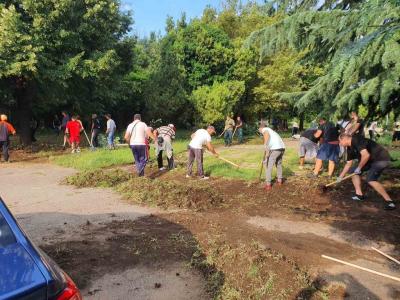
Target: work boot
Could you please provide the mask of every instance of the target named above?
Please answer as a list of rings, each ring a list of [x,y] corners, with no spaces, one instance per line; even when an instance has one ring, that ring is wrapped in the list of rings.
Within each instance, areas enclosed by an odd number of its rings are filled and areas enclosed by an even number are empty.
[[[271,191],[272,189],[272,185],[268,183],[266,185],[265,183],[264,190],[267,191]]]
[[[386,201],[386,203],[384,209],[387,210],[392,210],[396,209],[396,206],[394,202],[392,201]]]

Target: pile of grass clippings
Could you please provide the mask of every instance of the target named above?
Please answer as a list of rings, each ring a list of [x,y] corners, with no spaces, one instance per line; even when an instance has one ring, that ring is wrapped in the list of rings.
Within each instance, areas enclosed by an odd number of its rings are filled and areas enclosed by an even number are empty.
[[[114,187],[133,178],[133,175],[125,171],[118,169],[108,169],[110,170],[105,170],[85,171],[71,176],[66,179],[66,184],[74,185],[80,188],[89,187]]]
[[[198,182],[191,181],[185,182],[181,182],[174,180],[165,181],[157,179],[153,180],[143,177],[139,178],[135,177],[126,182],[121,184],[117,187],[117,191],[123,194],[127,199],[144,204],[165,208],[171,208],[192,209],[196,211],[200,211],[221,205],[223,201],[222,195],[216,191],[209,185]]]

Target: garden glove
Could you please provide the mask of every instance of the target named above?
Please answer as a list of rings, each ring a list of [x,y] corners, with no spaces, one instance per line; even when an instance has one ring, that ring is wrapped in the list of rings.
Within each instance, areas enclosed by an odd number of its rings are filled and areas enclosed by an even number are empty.
[[[343,178],[343,177],[338,176],[336,179],[336,183],[338,183],[342,182]]]
[[[361,175],[362,172],[360,168],[358,167],[354,170],[354,174],[357,175]]]

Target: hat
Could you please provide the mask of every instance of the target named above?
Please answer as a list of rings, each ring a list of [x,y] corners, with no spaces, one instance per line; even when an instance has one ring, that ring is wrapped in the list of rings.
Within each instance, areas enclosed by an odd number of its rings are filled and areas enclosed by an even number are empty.
[[[216,133],[215,127],[211,125],[210,125],[206,128],[209,130],[211,130],[211,133]]]

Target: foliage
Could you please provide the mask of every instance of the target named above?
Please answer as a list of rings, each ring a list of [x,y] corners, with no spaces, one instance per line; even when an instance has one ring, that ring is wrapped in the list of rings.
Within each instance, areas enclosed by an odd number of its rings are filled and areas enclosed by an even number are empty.
[[[211,124],[219,120],[223,120],[226,115],[231,113],[233,108],[243,94],[245,89],[244,82],[240,81],[225,81],[221,83],[216,82],[211,86],[203,86],[194,91],[192,95],[192,99],[201,119],[204,123]]]
[[[273,55],[278,51],[288,48],[298,51],[305,49],[310,50],[306,61],[315,62],[321,62],[327,65],[325,75],[320,77],[310,89],[303,95],[298,103],[298,107],[302,109],[314,105],[318,105],[326,110],[336,109],[339,114],[355,108],[362,104],[368,107],[369,115],[384,115],[399,105],[399,81],[400,19],[400,8],[395,1],[374,0],[361,2],[346,9],[306,10],[299,10],[289,15],[281,21],[256,32],[252,34],[246,44],[250,45],[255,44],[260,45],[261,57]]]

